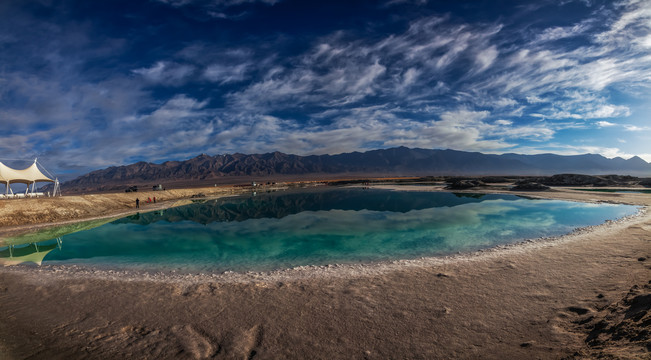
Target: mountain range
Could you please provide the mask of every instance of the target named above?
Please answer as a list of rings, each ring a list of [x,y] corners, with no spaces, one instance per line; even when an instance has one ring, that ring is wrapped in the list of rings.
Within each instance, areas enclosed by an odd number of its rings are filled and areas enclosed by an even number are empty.
[[[338,174],[345,175],[410,176],[435,175],[549,175],[561,173],[600,174],[621,174],[651,177],[651,164],[636,156],[629,159],[617,158],[609,159],[600,155],[590,154],[567,156],[551,154],[527,155],[509,153],[500,155],[471,152],[398,147],[387,149],[327,155],[300,156],[277,152],[261,154],[231,154],[210,156],[205,154],[183,161],[168,161],[160,164],[141,162],[123,166],[115,166],[91,172],[62,184],[63,189],[72,190],[108,189],[131,184],[145,184],[187,181],[206,181],[228,177],[272,178],[282,176],[312,175],[317,176]]]

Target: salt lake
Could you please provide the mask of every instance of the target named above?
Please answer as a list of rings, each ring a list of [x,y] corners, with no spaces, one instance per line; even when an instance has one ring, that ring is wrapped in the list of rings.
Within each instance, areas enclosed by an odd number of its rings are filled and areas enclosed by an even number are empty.
[[[203,201],[159,211],[139,213],[119,219],[90,222],[4,240],[4,246],[0,246],[0,262],[6,265],[22,263],[72,264],[123,269],[221,272],[226,271],[264,271],[306,265],[321,265],[339,263],[361,263],[444,255],[478,250],[529,239],[563,235],[577,228],[599,224],[636,213],[639,208],[628,205],[583,203],[557,200],[532,199],[506,194],[461,194],[427,191],[402,191],[355,188],[322,188],[302,191],[265,193]]]

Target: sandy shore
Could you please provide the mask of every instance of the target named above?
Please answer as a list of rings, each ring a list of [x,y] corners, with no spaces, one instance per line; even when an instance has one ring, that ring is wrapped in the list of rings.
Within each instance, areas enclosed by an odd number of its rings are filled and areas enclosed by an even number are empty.
[[[0,268],[0,359],[115,358],[151,359],[172,358],[364,358],[375,359],[398,358],[590,358],[607,355],[616,358],[649,358],[651,343],[648,326],[651,322],[651,210],[634,217],[590,228],[556,239],[530,242],[446,258],[431,258],[366,265],[335,265],[323,267],[304,267],[271,273],[171,275],[96,270],[70,266],[21,266]],[[584,193],[570,189],[526,195],[581,201],[614,202],[651,206],[651,196],[643,194]]]

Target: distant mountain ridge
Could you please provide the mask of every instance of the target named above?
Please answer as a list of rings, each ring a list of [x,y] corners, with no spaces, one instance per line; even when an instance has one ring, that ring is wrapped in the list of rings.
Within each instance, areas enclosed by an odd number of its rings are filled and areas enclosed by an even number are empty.
[[[134,183],[162,183],[175,180],[207,180],[233,176],[269,177],[276,175],[346,174],[389,175],[404,176],[415,175],[550,175],[560,173],[603,174],[621,174],[643,176],[651,176],[651,165],[637,156],[627,160],[620,158],[609,159],[599,155],[591,154],[568,156],[549,154],[532,155],[508,154],[497,155],[474,152],[397,147],[395,148],[328,155],[299,156],[278,152],[248,155],[239,153],[210,156],[205,154],[183,161],[169,161],[159,164],[140,162],[123,166],[116,166],[91,172],[63,184],[64,188],[73,189],[88,189],[104,187],[108,184],[120,185]]]

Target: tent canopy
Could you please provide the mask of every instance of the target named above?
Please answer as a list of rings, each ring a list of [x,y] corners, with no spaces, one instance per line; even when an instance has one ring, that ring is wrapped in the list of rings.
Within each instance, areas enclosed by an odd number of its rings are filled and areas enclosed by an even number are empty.
[[[25,169],[19,170],[11,168],[0,162],[0,183],[4,183],[5,185],[9,183],[16,183],[31,184],[35,182],[56,182],[42,173],[38,168],[35,161],[32,165]]]

